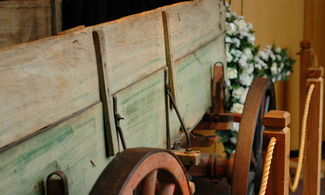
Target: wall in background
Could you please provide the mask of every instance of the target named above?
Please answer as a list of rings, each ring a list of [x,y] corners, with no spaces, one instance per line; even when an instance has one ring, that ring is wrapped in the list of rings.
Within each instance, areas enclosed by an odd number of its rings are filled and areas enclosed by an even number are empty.
[[[300,113],[299,104],[299,75],[300,77],[299,68],[300,65],[299,60],[299,56],[295,54],[300,51],[300,43],[304,37],[304,8],[305,0],[233,0],[231,3],[231,7],[233,11],[244,16],[246,22],[251,22],[256,35],[256,44],[260,44],[262,48],[266,45],[272,45],[273,42],[278,46],[289,49],[290,56],[297,61],[294,65],[292,74],[290,80],[284,83],[276,83],[277,102],[277,109],[288,110],[291,114],[292,121],[291,124],[291,149],[294,150],[298,149],[299,143],[299,111]]]

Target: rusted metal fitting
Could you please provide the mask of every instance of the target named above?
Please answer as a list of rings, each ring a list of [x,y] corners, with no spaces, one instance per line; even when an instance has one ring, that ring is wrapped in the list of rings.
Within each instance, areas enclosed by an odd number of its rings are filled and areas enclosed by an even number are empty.
[[[201,153],[201,160],[199,165],[195,167],[193,167],[189,170],[189,174],[192,176],[203,176],[208,177],[214,182],[219,182],[223,177],[231,178],[232,174],[233,164],[233,160],[231,159],[229,160],[220,156],[216,154],[211,154]]]
[[[68,182],[67,178],[63,172],[59,171],[54,171],[56,172],[53,172],[48,176],[46,181],[47,189],[47,194],[50,195],[69,195],[68,188]]]

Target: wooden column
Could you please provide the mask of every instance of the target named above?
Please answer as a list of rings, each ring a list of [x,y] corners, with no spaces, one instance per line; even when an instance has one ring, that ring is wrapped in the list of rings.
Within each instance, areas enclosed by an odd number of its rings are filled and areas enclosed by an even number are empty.
[[[306,86],[307,74],[306,74],[308,67],[310,67],[312,62],[311,45],[312,44],[308,41],[302,41],[301,44],[300,59],[300,100],[300,104],[299,121],[302,121],[303,113],[304,109],[304,105],[306,97]],[[301,124],[299,124],[300,129],[301,128]]]
[[[290,151],[290,129],[287,127],[290,123],[290,115],[287,111],[272,110],[264,116],[263,123],[266,128],[264,132],[264,151],[266,152],[268,144],[271,138],[274,137],[276,138],[276,144],[274,149],[272,162],[271,164],[270,173],[266,190],[266,194],[275,195],[289,195],[289,181],[290,177],[289,172],[289,165],[290,161],[289,157]]]
[[[308,78],[306,82],[306,91],[312,83],[315,87],[311,98],[308,118],[307,121],[307,126],[306,139],[304,160],[303,173],[303,195],[316,195],[320,194],[320,185],[321,163],[321,155],[322,133],[322,126],[323,90],[323,77],[322,79],[323,70],[318,67],[312,67],[308,69],[307,74]]]

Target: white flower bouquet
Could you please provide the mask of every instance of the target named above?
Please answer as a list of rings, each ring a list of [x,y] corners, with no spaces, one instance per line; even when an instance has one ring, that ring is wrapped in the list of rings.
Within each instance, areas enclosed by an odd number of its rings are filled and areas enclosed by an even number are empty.
[[[266,46],[263,50],[259,50],[259,46],[255,48],[255,35],[252,29],[252,24],[244,22],[244,17],[232,12],[230,8],[227,6],[226,19],[226,29],[225,44],[227,56],[226,82],[227,86],[226,97],[228,109],[232,112],[242,113],[248,90],[254,78],[257,77],[271,78],[273,82],[283,80],[287,80],[292,71],[292,65],[296,62],[289,57],[288,50],[279,48],[276,48],[274,44],[272,46]],[[218,132],[225,147],[225,151],[227,155],[231,154],[235,148],[239,126],[237,122],[231,131],[222,131]]]

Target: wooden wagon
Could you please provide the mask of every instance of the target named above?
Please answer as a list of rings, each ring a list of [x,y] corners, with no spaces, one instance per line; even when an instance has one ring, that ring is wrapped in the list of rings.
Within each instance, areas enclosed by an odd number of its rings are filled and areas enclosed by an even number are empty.
[[[203,176],[209,163],[212,174],[233,177],[232,193],[252,193],[259,188],[262,159],[262,118],[264,113],[275,106],[273,84],[268,79],[260,79],[253,82],[254,87],[248,95],[248,106],[241,117],[241,134],[238,142],[242,147],[237,149],[234,165],[229,168],[223,164],[225,173],[217,172],[217,164],[224,161],[215,156],[201,154],[191,151],[189,133],[198,125],[213,131],[230,128],[234,119],[232,114],[225,112],[222,108],[222,68],[226,63],[224,43],[225,27],[225,9],[223,0],[197,0],[168,6],[90,27],[73,29],[48,38],[0,49],[0,194],[31,194],[56,193],[85,194],[89,193],[126,194],[147,189],[170,190],[185,194],[192,189],[184,167],[170,149],[179,150],[178,155],[184,157],[190,156],[190,162],[184,162],[187,169],[198,164],[198,158],[205,164],[195,173]],[[252,170],[251,155],[257,162]],[[157,176],[160,182],[158,187],[156,180]],[[147,159],[152,161],[142,164]]]

